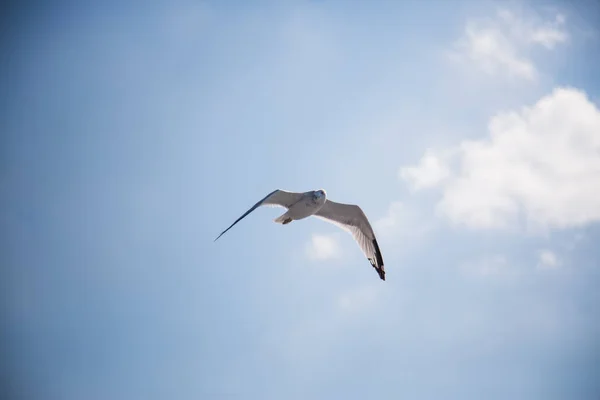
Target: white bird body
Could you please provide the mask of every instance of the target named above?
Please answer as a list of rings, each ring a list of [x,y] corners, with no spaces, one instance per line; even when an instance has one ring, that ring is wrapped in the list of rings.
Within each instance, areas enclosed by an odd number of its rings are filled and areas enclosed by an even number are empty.
[[[290,221],[300,220],[311,216],[317,213],[322,208],[326,201],[326,194],[317,197],[313,196],[313,192],[309,191],[301,194],[296,202],[295,202],[289,207],[287,212],[274,220],[275,222],[285,224],[292,222]]]
[[[334,224],[338,226],[351,234],[382,280],[385,280],[385,273],[383,259],[373,230],[365,214],[359,206],[334,202],[328,199],[324,189],[314,191],[302,192],[291,192],[283,190],[275,190],[258,202],[218,236],[216,240],[241,220],[257,208],[261,206],[279,206],[288,210],[284,213],[273,221],[285,225],[293,221],[313,216]]]

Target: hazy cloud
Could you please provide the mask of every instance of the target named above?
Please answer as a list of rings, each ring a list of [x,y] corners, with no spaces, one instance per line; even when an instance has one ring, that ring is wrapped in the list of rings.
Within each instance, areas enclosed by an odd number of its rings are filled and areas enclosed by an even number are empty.
[[[326,260],[339,258],[341,254],[341,249],[337,237],[334,235],[329,235],[313,234],[309,243],[307,244],[306,249],[307,256],[312,260]]]

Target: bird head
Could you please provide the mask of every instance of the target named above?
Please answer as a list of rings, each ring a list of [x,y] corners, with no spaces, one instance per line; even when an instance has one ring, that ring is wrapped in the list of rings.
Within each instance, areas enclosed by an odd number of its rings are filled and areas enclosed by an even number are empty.
[[[321,189],[319,190],[313,191],[313,196],[317,199],[325,198],[326,197],[326,193],[325,190]]]

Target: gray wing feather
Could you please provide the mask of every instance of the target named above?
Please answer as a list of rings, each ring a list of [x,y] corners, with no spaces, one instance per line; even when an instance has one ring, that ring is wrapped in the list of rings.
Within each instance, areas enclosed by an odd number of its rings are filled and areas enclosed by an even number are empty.
[[[257,208],[261,206],[277,206],[287,208],[289,209],[295,203],[302,199],[303,193],[290,192],[288,191],[277,189],[270,193],[265,197],[259,201],[247,211],[226,229],[213,241],[215,241],[219,238],[236,224]]]
[[[351,234],[373,267],[377,272],[382,280],[385,280],[385,272],[383,259],[373,230],[365,214],[359,206],[334,202],[327,199],[323,206],[314,216],[318,217],[339,227]]]

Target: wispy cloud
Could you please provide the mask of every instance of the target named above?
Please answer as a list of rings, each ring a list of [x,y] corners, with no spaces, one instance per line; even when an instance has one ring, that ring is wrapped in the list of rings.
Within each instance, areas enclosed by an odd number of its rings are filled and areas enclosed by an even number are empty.
[[[500,9],[494,18],[468,20],[465,26],[463,36],[455,42],[450,54],[454,60],[474,64],[490,75],[504,75],[531,80],[535,79],[538,72],[530,56],[531,49],[536,46],[551,50],[555,48],[557,44],[567,42],[568,34],[565,27],[565,17],[557,13],[553,21],[545,21],[533,15],[528,15],[505,9]]]
[[[600,220],[600,112],[582,91],[571,88],[557,88],[531,106],[518,111],[500,113],[489,120],[489,137],[484,139],[463,141],[454,150],[454,157],[459,164],[445,180],[429,186],[441,188],[442,196],[437,205],[437,212],[455,223],[474,228],[505,228],[518,222],[519,217],[524,216],[528,227],[532,229],[562,228],[582,226],[588,223]],[[430,165],[441,164],[443,160],[432,161],[420,162],[405,179],[410,179],[420,175],[427,176]],[[429,159],[437,157],[431,152],[423,156]]]
[[[537,265],[538,269],[554,269],[560,266],[561,263],[557,255],[552,251],[547,249],[539,250],[538,256],[539,256],[538,264]]]
[[[340,258],[341,254],[341,249],[336,235],[329,235],[313,234],[310,242],[306,246],[306,253],[310,260],[327,260]]]

